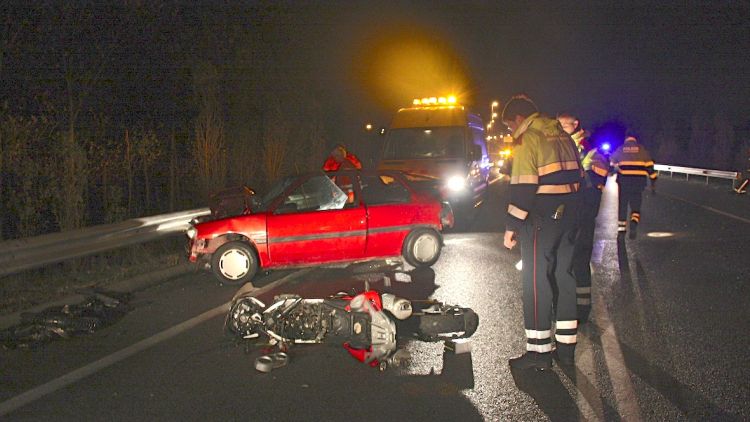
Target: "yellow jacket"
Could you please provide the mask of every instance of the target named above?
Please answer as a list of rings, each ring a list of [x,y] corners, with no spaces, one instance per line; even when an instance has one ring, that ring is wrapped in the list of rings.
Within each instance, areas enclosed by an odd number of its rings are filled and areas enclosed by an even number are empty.
[[[508,230],[517,231],[529,216],[551,214],[558,205],[573,199],[581,187],[583,173],[576,146],[570,136],[563,131],[556,120],[535,113],[525,119],[513,135],[516,143],[514,150],[514,161],[511,175],[510,190],[510,199],[508,209]]]

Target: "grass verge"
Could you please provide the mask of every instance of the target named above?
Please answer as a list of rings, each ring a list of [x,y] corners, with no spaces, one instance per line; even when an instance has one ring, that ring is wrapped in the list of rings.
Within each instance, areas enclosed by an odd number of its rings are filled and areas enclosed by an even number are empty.
[[[182,236],[171,238],[109,251],[11,275],[0,277],[0,315],[4,315],[56,300],[75,293],[75,290],[88,287],[95,287],[106,289],[108,284],[151,272],[168,268],[187,261],[184,250],[185,240]]]

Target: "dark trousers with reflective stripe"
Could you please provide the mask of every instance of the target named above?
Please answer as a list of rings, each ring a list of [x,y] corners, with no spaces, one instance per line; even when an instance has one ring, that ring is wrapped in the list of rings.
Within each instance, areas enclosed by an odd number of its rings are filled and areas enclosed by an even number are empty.
[[[619,198],[618,213],[618,221],[622,222],[628,220],[628,205],[630,208],[630,218],[637,216],[636,221],[640,221],[640,211],[642,200],[642,196],[643,188],[641,187],[634,188],[627,185],[618,184],[618,194]]]
[[[571,270],[576,232],[577,215],[570,215],[561,220],[553,220],[550,216],[535,218],[525,223],[519,234],[523,264],[522,269],[524,324],[527,336],[527,350],[544,353],[552,351],[551,327],[553,316],[553,287],[557,289],[556,318],[558,327],[555,333],[557,341],[575,345],[577,309],[576,311],[576,282]]]
[[[590,263],[593,250],[595,228],[596,226],[596,218],[598,214],[601,196],[601,191],[594,188],[589,188],[583,191],[584,202],[581,211],[581,217],[578,228],[578,233],[576,238],[573,259],[573,274],[577,283],[577,303],[579,307],[591,308],[591,270]]]

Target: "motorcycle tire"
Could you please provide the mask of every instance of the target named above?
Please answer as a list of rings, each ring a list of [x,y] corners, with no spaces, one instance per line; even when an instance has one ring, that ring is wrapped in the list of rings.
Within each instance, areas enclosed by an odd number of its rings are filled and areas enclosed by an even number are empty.
[[[472,310],[468,308],[450,308],[447,312],[435,313],[425,313],[414,317],[418,322],[418,326],[415,331],[416,337],[423,341],[432,342],[471,337],[477,330],[479,322],[478,315]]]

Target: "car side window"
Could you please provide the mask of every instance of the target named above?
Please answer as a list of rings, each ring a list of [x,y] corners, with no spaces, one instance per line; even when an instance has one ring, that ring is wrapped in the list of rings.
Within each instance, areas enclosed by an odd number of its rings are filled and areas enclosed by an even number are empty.
[[[366,204],[370,205],[374,205],[394,203],[404,203],[409,201],[410,195],[408,190],[395,178],[387,175],[362,175],[362,196]]]
[[[341,173],[330,177],[334,184],[343,192],[347,195],[347,199],[344,205],[344,208],[353,208],[359,206],[359,201],[358,194],[354,187],[355,182],[357,182],[357,178],[355,174],[347,173]]]
[[[305,212],[323,210],[343,209],[346,204],[348,198],[346,193],[345,193],[325,175],[321,175],[312,177],[292,191],[285,199],[281,206],[276,210],[275,214],[282,214],[298,212]]]

